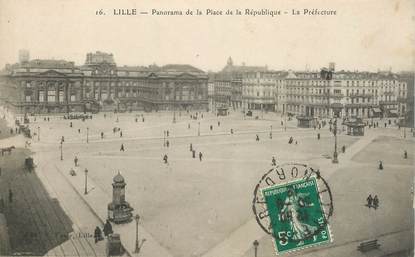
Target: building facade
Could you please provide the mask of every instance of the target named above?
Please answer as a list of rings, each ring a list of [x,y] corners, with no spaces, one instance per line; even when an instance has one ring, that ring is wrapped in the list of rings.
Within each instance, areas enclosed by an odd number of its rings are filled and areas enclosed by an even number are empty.
[[[405,117],[407,110],[406,102],[407,98],[407,83],[399,79],[396,74],[388,73],[349,72],[342,71],[338,72],[334,72],[331,80],[320,79],[320,72],[291,72],[286,76],[287,112],[296,115],[319,117],[350,117],[354,116],[363,118],[380,117]]]
[[[11,108],[20,113],[39,113],[88,111],[91,105],[97,106],[101,110],[161,110],[184,109],[208,109],[208,78],[206,73],[190,65],[178,65],[172,64],[159,67],[155,65],[144,67],[118,67],[113,58],[112,54],[97,52],[88,54],[84,65],[78,67],[72,62],[61,60],[30,60],[7,66],[0,75],[0,83],[3,101]]]

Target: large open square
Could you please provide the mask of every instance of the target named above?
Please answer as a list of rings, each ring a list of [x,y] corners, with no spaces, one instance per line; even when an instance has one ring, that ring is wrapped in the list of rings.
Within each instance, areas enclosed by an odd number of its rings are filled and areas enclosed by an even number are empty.
[[[317,256],[320,251],[333,251],[328,255],[345,256],[359,256],[356,246],[359,241],[378,237],[383,246],[377,256],[393,252],[405,251],[413,247],[412,174],[414,142],[409,129],[404,139],[403,130],[396,127],[368,129],[363,137],[345,135],[340,127],[338,138],[339,150],[344,145],[347,152],[339,154],[339,164],[331,164],[331,158],[334,148],[334,137],[327,126],[320,129],[297,129],[295,118],[282,127],[280,114],[264,113],[261,119],[254,119],[235,112],[227,117],[218,117],[208,112],[200,112],[197,119],[189,118],[197,112],[177,112],[175,124],[172,112],[147,113],[134,112],[121,114],[109,113],[93,115],[93,119],[79,120],[67,120],[59,116],[49,116],[49,122],[42,117],[31,117],[30,128],[38,134],[33,136],[31,148],[41,178],[47,179],[49,186],[59,191],[60,183],[71,183],[73,192],[61,194],[61,204],[71,200],[71,194],[84,194],[84,169],[88,170],[88,194],[82,196],[92,210],[104,222],[106,218],[107,205],[112,199],[112,179],[119,172],[126,180],[126,199],[140,216],[140,236],[148,238],[140,251],[143,256],[163,255],[167,253],[172,256],[252,256],[252,241],[260,240],[259,250],[262,256],[273,256],[272,238],[263,232],[255,221],[252,206],[253,190],[261,177],[271,166],[273,155],[279,164],[290,162],[303,163],[320,169],[322,175],[327,179],[333,194],[334,212],[330,222],[334,243],[305,251],[312,256]],[[114,230],[120,232],[123,243],[129,252],[133,252],[135,227],[132,222],[128,224],[114,225]],[[368,194],[378,195],[381,204],[378,210],[370,209],[365,206]],[[383,161],[385,170],[379,171],[377,167],[379,159]],[[238,245],[238,249],[231,249],[236,242],[246,241],[246,245]],[[72,177],[69,172],[72,167],[78,175]],[[402,159],[405,149],[409,155],[409,159]],[[190,144],[197,154],[193,159]],[[79,165],[75,168],[74,157],[78,158]],[[162,160],[165,153],[168,157],[167,164]],[[59,144],[63,135],[62,153]],[[84,230],[94,229],[84,224]],[[291,136],[294,140],[292,144],[287,143]],[[74,216],[77,210],[70,210]],[[322,138],[317,139],[318,132]]]

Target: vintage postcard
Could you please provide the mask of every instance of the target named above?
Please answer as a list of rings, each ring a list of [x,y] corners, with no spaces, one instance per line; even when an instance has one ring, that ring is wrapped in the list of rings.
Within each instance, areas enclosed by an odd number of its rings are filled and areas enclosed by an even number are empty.
[[[323,257],[414,257],[414,176],[415,130],[414,126],[415,4],[413,0],[263,0],[256,1],[133,0],[0,0],[0,256],[95,256],[190,257],[262,257],[285,256]]]

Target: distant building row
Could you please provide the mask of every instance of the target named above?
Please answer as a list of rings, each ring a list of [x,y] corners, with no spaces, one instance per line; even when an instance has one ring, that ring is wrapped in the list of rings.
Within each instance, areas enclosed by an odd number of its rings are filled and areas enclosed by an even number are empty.
[[[295,115],[319,117],[346,117],[355,116],[364,118],[398,116],[405,117],[409,114],[407,104],[409,100],[407,81],[390,72],[379,72],[375,73],[359,72],[335,71],[334,63],[330,63],[330,70],[332,75],[329,80],[321,78],[321,72],[270,71],[267,67],[239,66],[233,65],[233,60],[229,58],[226,66],[221,72],[210,75],[209,84],[209,100],[210,108],[214,109],[219,107],[223,108],[238,109],[244,111],[252,110],[273,111]]]
[[[138,67],[117,66],[111,53],[96,52],[87,54],[85,64],[77,66],[72,62],[60,60],[30,60],[29,53],[22,50],[19,57],[19,63],[7,66],[0,74],[0,99],[10,107],[21,113],[40,113],[100,110],[162,110],[209,109],[215,111],[219,108],[245,111],[252,110],[273,111],[286,114],[319,117],[329,117],[336,116],[343,117],[356,116],[364,118],[396,116],[407,117],[412,109],[409,105],[412,95],[408,96],[408,80],[390,72],[358,72],[336,71],[334,63],[329,64],[330,80],[322,78],[320,72],[273,71],[266,66],[257,66],[235,65],[229,56],[226,66],[218,73],[208,73],[189,65],[174,65]]]

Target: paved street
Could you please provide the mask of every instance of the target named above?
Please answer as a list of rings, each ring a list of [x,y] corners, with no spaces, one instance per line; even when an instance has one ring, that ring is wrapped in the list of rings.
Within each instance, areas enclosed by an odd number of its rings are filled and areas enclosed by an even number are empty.
[[[256,239],[260,241],[259,256],[275,256],[271,240],[255,222],[251,205],[254,187],[263,174],[271,167],[271,157],[275,156],[278,163],[299,162],[318,167],[329,183],[333,193],[335,211],[330,223],[335,242],[325,247],[313,248],[302,251],[310,256],[359,256],[356,248],[360,240],[381,237],[381,249],[376,256],[410,247],[412,219],[410,193],[414,145],[410,134],[404,139],[400,130],[395,127],[383,129],[368,129],[364,137],[352,137],[340,132],[337,145],[346,147],[346,153],[339,155],[340,164],[334,165],[329,158],[333,151],[334,139],[327,126],[320,130],[296,128],[296,120],[289,121],[286,128],[281,125],[281,117],[273,113],[263,113],[263,119],[244,118],[240,113],[233,113],[228,117],[217,117],[204,112],[204,118],[196,120],[190,119],[190,113],[176,113],[177,123],[172,123],[173,113],[154,113],[98,114],[91,120],[68,120],[51,116],[49,122],[39,117],[30,124],[32,131],[41,134],[33,137],[31,147],[37,167],[37,174],[49,192],[55,195],[72,221],[77,225],[79,231],[88,232],[107,218],[107,208],[112,196],[112,179],[119,171],[126,179],[126,199],[140,216],[139,238],[146,238],[140,256],[253,256],[252,242]],[[119,232],[123,243],[129,254],[134,255],[135,223],[131,222],[123,225],[114,225],[114,231]],[[364,206],[368,193],[377,194],[381,201],[379,210],[375,211]],[[74,165],[73,159],[77,155],[80,166],[75,168],[78,176],[70,176],[69,171]],[[88,194],[84,195],[84,168],[88,169]],[[59,143],[62,136],[66,138],[63,144],[63,161],[61,161]],[[381,173],[377,169],[378,158],[384,161],[385,168]],[[409,160],[402,160],[403,148],[408,151]],[[190,143],[196,151],[196,159],[189,150]],[[163,163],[162,156],[168,154],[168,164]],[[114,127],[120,128],[122,135],[113,132]],[[297,143],[287,144],[291,135]],[[164,130],[169,130],[169,136],[164,137]],[[317,141],[317,133],[321,133],[321,139]],[[119,151],[122,143],[126,151]],[[169,147],[162,146],[168,139]],[[257,134],[261,140],[254,140]],[[199,160],[200,151],[204,156]]]

